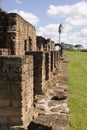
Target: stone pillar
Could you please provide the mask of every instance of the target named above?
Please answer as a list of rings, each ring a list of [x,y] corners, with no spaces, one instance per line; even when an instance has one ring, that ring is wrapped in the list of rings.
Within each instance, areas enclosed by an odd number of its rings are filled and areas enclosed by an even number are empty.
[[[7,57],[4,56],[0,57],[0,129],[3,130],[8,130],[13,127],[13,129],[16,125],[19,129],[19,126],[23,126],[23,128],[27,129],[27,127],[30,122],[32,118],[33,108],[33,60],[31,56],[25,57],[9,57],[11,56]]]
[[[51,72],[54,72],[54,51],[51,51]]]
[[[42,52],[26,52],[26,55],[32,55],[34,60],[33,62],[34,66],[34,71],[33,69],[34,74],[33,72],[34,78],[34,95],[39,94],[41,94],[43,90],[42,90],[45,84],[45,54]]]
[[[54,67],[56,68],[58,64],[59,56],[59,51],[54,51]]]
[[[48,80],[51,78],[51,53],[50,52],[46,52],[45,55],[45,63],[46,75],[45,79]]]
[[[33,93],[34,95],[33,90],[33,57],[31,56],[24,56],[22,62],[22,82],[21,80],[22,94],[21,92],[22,96],[22,114],[23,126],[26,128],[29,124],[32,119],[33,115],[33,95],[34,97]]]

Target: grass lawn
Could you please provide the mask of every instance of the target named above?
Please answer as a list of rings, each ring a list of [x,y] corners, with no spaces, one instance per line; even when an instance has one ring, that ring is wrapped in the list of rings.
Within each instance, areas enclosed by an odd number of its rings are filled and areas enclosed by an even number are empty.
[[[69,57],[70,61],[68,65],[69,82],[69,87],[68,91],[69,93],[68,102],[68,106],[70,110],[70,130],[87,130],[87,52],[68,52]]]

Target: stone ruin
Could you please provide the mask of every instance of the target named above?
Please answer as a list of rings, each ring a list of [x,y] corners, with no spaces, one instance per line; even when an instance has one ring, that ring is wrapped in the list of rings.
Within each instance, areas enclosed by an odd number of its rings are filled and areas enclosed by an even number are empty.
[[[52,78],[53,74],[54,71],[58,63],[59,56],[59,52],[54,50],[55,42],[49,39],[46,39],[40,36],[36,36],[36,32],[35,27],[23,19],[22,17],[15,13],[7,13],[3,11],[1,12],[0,13],[0,130],[27,130],[29,124],[32,120],[34,116],[34,101],[35,95],[41,94],[43,93],[43,89],[46,83]]]

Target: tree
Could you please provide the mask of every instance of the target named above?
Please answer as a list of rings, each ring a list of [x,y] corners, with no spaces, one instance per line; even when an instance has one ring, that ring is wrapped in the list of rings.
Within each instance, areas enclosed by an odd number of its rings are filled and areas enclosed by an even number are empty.
[[[63,55],[63,47],[60,40],[60,36],[63,30],[63,28],[62,24],[60,24],[58,29],[59,37],[59,42],[60,48],[60,52],[61,58]]]
[[[80,44],[75,44],[77,45],[73,46],[79,50],[83,48],[84,47]]]
[[[60,24],[58,28],[59,38],[59,44],[61,44],[60,40],[60,36],[62,32],[63,28],[62,24]]]

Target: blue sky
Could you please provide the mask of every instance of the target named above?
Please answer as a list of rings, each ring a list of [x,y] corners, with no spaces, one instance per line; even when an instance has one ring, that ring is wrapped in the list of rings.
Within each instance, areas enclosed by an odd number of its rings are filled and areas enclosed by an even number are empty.
[[[19,14],[25,19],[35,26],[37,35],[40,35],[46,38],[50,38],[56,42],[58,42],[58,27],[60,23],[62,23],[64,28],[62,33],[61,34],[61,42],[64,42],[70,44],[81,44],[85,47],[87,48],[87,0],[1,0],[0,6],[7,12],[15,12]]]

